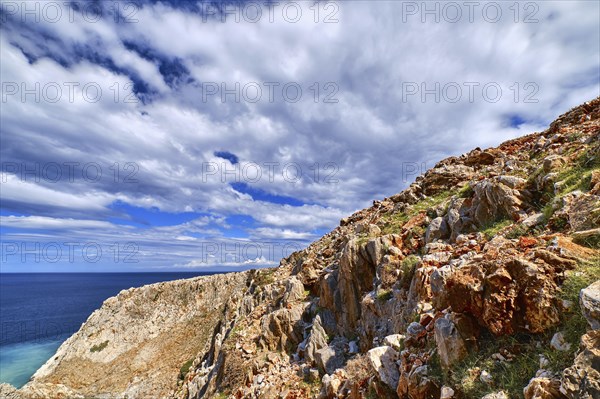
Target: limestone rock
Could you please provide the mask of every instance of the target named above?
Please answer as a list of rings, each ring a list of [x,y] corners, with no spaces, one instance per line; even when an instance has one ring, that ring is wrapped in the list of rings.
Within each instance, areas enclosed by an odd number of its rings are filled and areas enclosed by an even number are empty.
[[[571,346],[571,344],[565,341],[565,340],[564,336],[562,332],[559,332],[555,333],[551,340],[550,345],[553,349],[560,351],[566,351],[570,350]]]
[[[579,298],[582,311],[592,329],[596,330],[600,330],[600,281],[597,281],[586,288],[581,290]]]
[[[366,352],[371,366],[375,371],[379,377],[380,380],[394,390],[397,387],[399,379],[399,371],[395,361],[398,359],[398,352],[389,346],[384,346],[380,347],[374,348]]]
[[[447,318],[439,318],[435,323],[435,339],[442,366],[447,369],[461,360],[465,358],[468,353],[466,344],[460,335],[454,323]]]
[[[523,393],[525,399],[561,399],[565,396],[560,392],[560,380],[544,377],[537,377],[531,379],[526,387],[524,388]]]
[[[594,399],[600,397],[600,372],[599,368],[600,360],[600,330],[593,330],[584,335],[581,340],[580,350],[577,355],[572,366],[565,370],[562,377],[560,391],[570,399]]]
[[[427,365],[423,365],[412,369],[409,373],[404,373],[402,374],[396,391],[399,397],[402,398],[408,397],[412,399],[420,399],[439,398],[441,389],[432,379],[430,379],[428,374],[429,370]]]
[[[428,227],[426,231],[425,236],[426,244],[442,238],[447,238],[449,235],[448,227],[446,221],[442,217],[438,217],[431,222]]]
[[[328,344],[328,338],[326,333],[322,326],[321,321],[320,315],[316,315],[307,343],[305,357],[309,362],[314,363],[316,359],[316,355],[317,351],[327,346]]]
[[[500,391],[500,392],[491,393],[484,396],[480,399],[509,399],[509,397],[504,391]]]

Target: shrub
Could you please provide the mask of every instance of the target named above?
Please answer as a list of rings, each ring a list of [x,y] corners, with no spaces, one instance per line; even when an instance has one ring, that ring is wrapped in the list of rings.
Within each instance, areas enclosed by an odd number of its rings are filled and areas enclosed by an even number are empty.
[[[95,345],[90,348],[90,352],[95,353],[95,352],[99,352],[106,348],[109,342],[108,340],[107,340],[98,345]]]

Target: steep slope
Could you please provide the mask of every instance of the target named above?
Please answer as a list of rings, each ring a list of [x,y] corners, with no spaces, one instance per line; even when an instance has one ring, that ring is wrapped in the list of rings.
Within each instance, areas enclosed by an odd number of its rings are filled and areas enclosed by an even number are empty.
[[[600,282],[600,242],[600,98],[562,114],[546,131],[513,140],[487,150],[476,149],[467,154],[443,160],[404,191],[342,220],[339,227],[306,248],[282,260],[278,268],[152,285],[123,292],[103,305],[21,391],[1,386],[0,393],[9,398],[92,396],[96,397],[245,398],[483,398],[591,398],[600,397]]]

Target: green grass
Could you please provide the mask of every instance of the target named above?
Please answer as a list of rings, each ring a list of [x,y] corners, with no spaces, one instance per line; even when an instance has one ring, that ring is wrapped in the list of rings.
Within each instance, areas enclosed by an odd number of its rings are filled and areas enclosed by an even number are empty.
[[[262,287],[271,284],[275,282],[275,276],[274,278],[275,269],[265,269],[261,270],[258,270],[256,274],[255,280],[255,284],[260,287]]]
[[[90,348],[90,352],[95,353],[95,352],[99,352],[106,348],[109,342],[108,340],[107,340],[98,345],[95,345]]]
[[[377,292],[377,300],[383,302],[387,301],[392,298],[393,294],[392,290],[388,290],[380,289]]]
[[[521,237],[526,235],[529,231],[528,227],[522,224],[518,224],[511,228],[506,234],[506,238],[511,239],[517,239]]]
[[[392,234],[400,232],[402,226],[412,218],[423,212],[426,212],[440,205],[451,198],[451,196],[459,193],[456,191],[445,191],[420,201],[415,204],[409,206],[405,212],[393,212],[382,216],[382,226],[380,226],[382,234]],[[424,229],[415,226],[415,234],[420,235],[424,235]]]
[[[487,240],[490,240],[498,234],[502,230],[512,224],[512,220],[505,219],[503,220],[496,221],[482,227],[481,232],[483,233]]]
[[[467,184],[464,186],[458,191],[457,195],[461,198],[469,198],[473,196],[474,195],[474,191],[470,184]]]
[[[189,368],[191,367],[194,360],[193,358],[184,363],[181,367],[180,369],[179,378],[180,380],[184,380],[186,376],[189,372]]]
[[[421,260],[418,256],[414,255],[410,255],[402,260],[401,265],[401,269],[400,286],[405,288],[409,287],[413,278],[416,268],[418,264]]]

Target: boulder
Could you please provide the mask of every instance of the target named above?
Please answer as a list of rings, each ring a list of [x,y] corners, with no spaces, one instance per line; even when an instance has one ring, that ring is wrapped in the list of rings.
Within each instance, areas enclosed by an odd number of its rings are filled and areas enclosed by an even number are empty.
[[[599,368],[600,362],[600,330],[592,330],[581,338],[580,350],[577,355],[572,366],[565,370],[562,377],[560,391],[570,399],[595,399],[600,397],[600,372]]]
[[[400,398],[423,399],[436,398],[440,398],[441,389],[428,375],[428,365],[422,365],[424,366],[414,367],[410,372],[402,374],[396,391]]]
[[[447,317],[436,319],[434,333],[439,356],[443,368],[448,369],[453,365],[465,358],[468,353],[467,346],[453,322]]]
[[[305,358],[313,364],[316,360],[316,355],[317,351],[327,346],[328,344],[328,338],[326,332],[322,326],[321,319],[320,315],[316,315],[311,331],[311,332],[308,338],[308,342],[306,346]]]
[[[333,374],[338,368],[342,368],[344,366],[345,362],[344,352],[345,340],[340,338],[336,338],[327,346],[316,351],[315,357],[317,365],[321,371],[327,374]]]
[[[383,341],[384,345],[389,346],[395,349],[395,350],[399,350],[402,348],[404,339],[405,339],[405,336],[401,334],[392,334],[394,335],[389,335],[385,337]]]
[[[590,326],[594,330],[600,330],[600,279],[586,288],[581,290],[579,298],[582,311]]]
[[[399,370],[396,362],[398,359],[398,352],[389,346],[382,346],[371,349],[367,353],[367,357],[371,366],[379,377],[380,381],[387,385],[392,389],[396,389],[399,379]]]
[[[471,212],[474,223],[478,226],[485,226],[498,220],[505,218],[510,218],[517,221],[520,217],[520,213],[525,206],[527,197],[522,189],[526,185],[526,180],[512,176],[499,176],[492,178],[483,180],[473,185],[474,194]]]
[[[531,379],[528,384],[523,390],[523,394],[525,399],[563,399],[564,395],[560,391],[560,380],[550,378],[542,377],[537,377]]]
[[[304,285],[297,277],[293,276],[287,280],[285,284],[286,290],[283,299],[283,303],[286,304],[292,303],[304,299],[305,296],[304,291]]]
[[[448,226],[444,218],[440,217],[436,217],[438,218],[433,219],[427,228],[425,236],[426,243],[430,243],[439,239],[448,238],[449,234]]]

